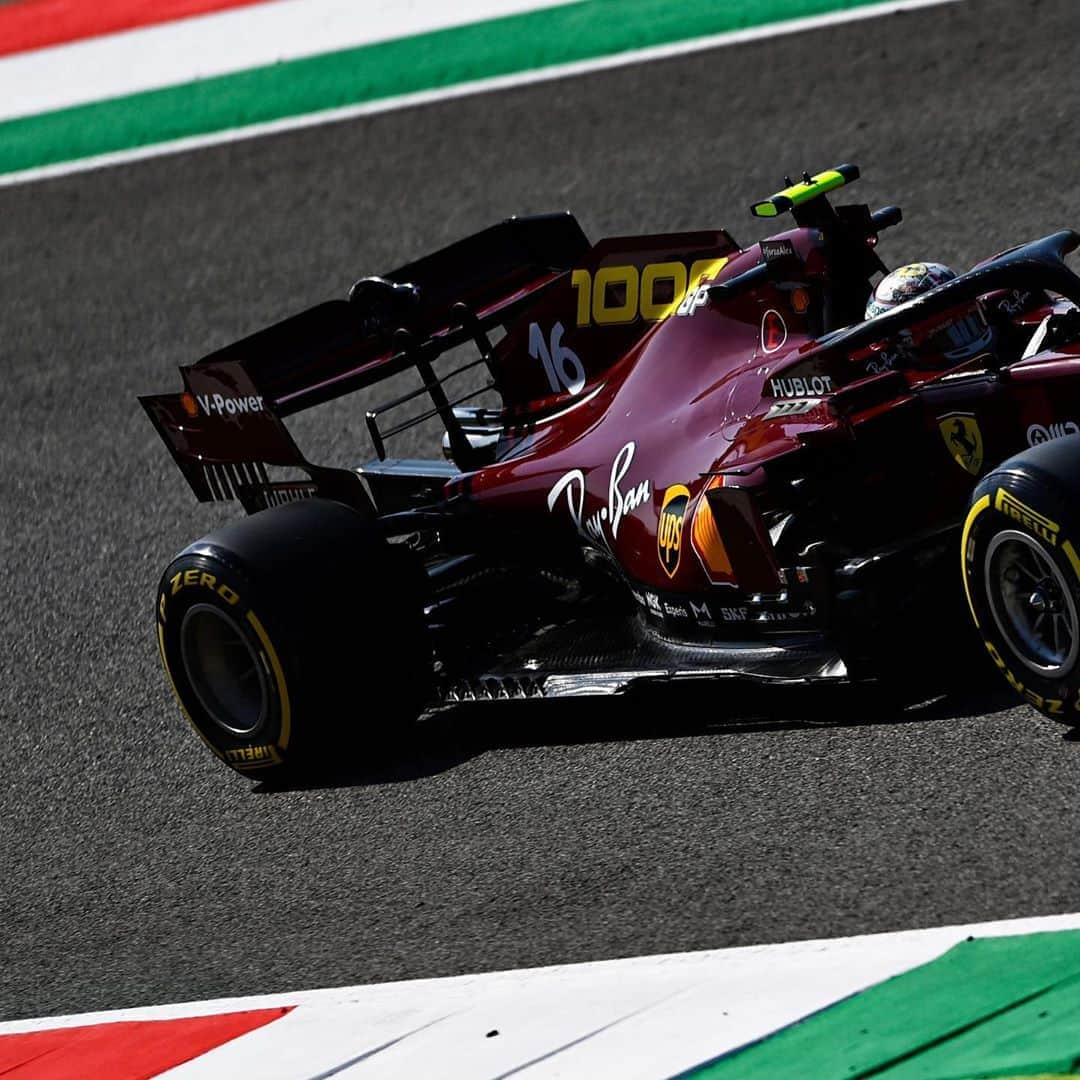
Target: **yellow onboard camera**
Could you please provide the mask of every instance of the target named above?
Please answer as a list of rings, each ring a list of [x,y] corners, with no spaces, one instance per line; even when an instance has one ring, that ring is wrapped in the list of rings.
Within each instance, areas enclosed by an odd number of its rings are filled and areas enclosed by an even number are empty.
[[[786,178],[789,184],[787,188],[765,200],[752,204],[750,209],[753,216],[761,218],[773,218],[785,213],[858,179],[860,174],[858,166],[850,164],[842,164],[833,169],[821,173],[812,177],[804,173],[802,182],[791,184],[790,178]]]

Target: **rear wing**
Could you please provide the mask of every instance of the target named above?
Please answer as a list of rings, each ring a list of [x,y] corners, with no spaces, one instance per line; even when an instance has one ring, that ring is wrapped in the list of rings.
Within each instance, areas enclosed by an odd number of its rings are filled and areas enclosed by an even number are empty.
[[[451,375],[489,362],[493,350],[487,332],[511,320],[523,306],[578,262],[591,245],[575,219],[569,212],[510,219],[381,276],[357,281],[346,300],[327,301],[180,368],[183,392],[139,397],[142,405],[200,501],[238,498],[249,512],[281,500],[317,493],[362,501],[352,490],[359,481],[351,471],[324,469],[306,461],[282,421],[287,416],[369,386],[413,367],[420,374],[422,389],[396,402],[427,393],[433,406],[422,418],[438,415],[445,426],[456,463],[463,469],[470,467],[472,449],[454,413],[455,402],[448,399],[430,363],[444,352],[472,340],[480,357]],[[266,466],[289,467],[306,471],[310,482],[272,482]],[[381,437],[376,425],[371,432],[381,453]]]

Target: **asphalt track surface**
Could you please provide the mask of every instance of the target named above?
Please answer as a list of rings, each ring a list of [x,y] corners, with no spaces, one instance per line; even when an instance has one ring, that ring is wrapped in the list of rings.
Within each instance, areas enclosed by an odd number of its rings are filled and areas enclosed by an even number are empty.
[[[908,220],[883,247],[891,262],[928,256],[962,266],[1011,244],[1080,222],[1076,193],[1080,9],[1072,0],[972,0],[958,5],[426,107],[1,192],[0,573],[0,1016],[7,1018],[223,995],[385,980],[1078,910],[1079,744],[1003,692],[985,670],[966,692],[898,714],[851,694],[734,696],[725,688],[666,695],[638,709],[620,703],[460,710],[436,723],[411,759],[361,770],[316,789],[269,792],[218,765],[183,725],[158,668],[151,611],[157,575],[173,551],[233,511],[196,505],[134,399],[137,393],[178,387],[175,366],[345,288],[355,276],[389,268],[511,213],[573,207],[591,236],[727,224],[739,237],[757,238],[744,206],[778,187],[783,173],[853,160],[864,166],[861,198],[903,204]],[[299,420],[294,428],[314,459],[350,463],[367,456],[360,400]]]

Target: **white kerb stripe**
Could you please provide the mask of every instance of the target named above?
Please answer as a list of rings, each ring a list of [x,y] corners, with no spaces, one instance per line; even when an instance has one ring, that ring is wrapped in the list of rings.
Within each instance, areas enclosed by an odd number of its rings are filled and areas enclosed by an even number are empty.
[[[164,1019],[294,1004],[295,1011],[166,1074],[176,1080],[198,1080],[251,1075],[273,1080],[306,1079],[355,1062],[343,1076],[430,1075],[451,1078],[497,1075],[562,1049],[530,1071],[530,1075],[603,1076],[617,1062],[620,1078],[667,1076],[762,1037],[840,999],[934,958],[969,936],[984,937],[1080,929],[1080,913],[845,938],[666,955],[336,989],[268,995],[0,1024],[0,1034],[123,1020]]]
[[[435,1075],[450,1080],[494,1077],[534,1062],[529,1077],[596,1077],[616,1075],[622,1080],[651,1080],[672,1075],[768,1035],[828,1005],[935,958],[970,935],[987,937],[1055,929],[1080,929],[1080,915],[1059,917],[592,963],[526,971],[355,988],[351,1005],[342,1005],[333,1020],[304,1016],[306,1005],[296,1009],[293,1032],[282,1021],[248,1035],[168,1074],[174,1080],[203,1080],[255,1074],[268,1080],[306,1080],[381,1046],[386,1048],[341,1073],[342,1077],[403,1077]],[[320,1046],[319,1064],[314,1068],[302,1049]]]
[[[617,55],[558,65],[404,95],[186,138],[0,175],[0,187],[38,181],[251,139],[482,93],[487,93],[706,50],[731,46],[923,8],[937,7],[963,0],[894,0],[878,4],[775,24],[625,52]]]
[[[565,0],[424,0],[278,0],[252,6],[189,18],[0,58],[0,121],[199,80],[268,65],[572,2]]]

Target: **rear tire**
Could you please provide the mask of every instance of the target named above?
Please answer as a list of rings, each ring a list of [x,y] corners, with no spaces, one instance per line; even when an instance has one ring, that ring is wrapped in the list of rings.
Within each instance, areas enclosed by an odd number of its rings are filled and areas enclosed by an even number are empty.
[[[1080,436],[1071,436],[1039,445],[1008,460],[985,477],[974,491],[962,535],[963,576],[970,610],[986,650],[1005,679],[1022,698],[1045,715],[1073,726],[1080,725],[1080,513]]]
[[[158,642],[165,669],[185,716],[215,755],[244,776],[279,779],[300,772],[359,766],[415,719],[426,703],[432,682],[431,656],[423,620],[423,571],[407,550],[384,540],[371,520],[347,505],[320,499],[311,499],[266,510],[229,524],[189,546],[164,570],[157,602]]]

